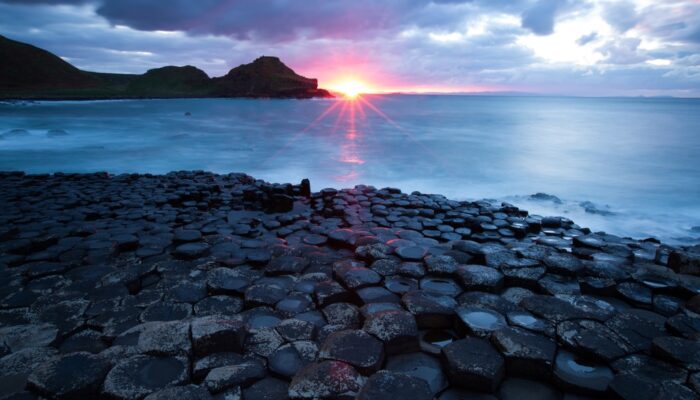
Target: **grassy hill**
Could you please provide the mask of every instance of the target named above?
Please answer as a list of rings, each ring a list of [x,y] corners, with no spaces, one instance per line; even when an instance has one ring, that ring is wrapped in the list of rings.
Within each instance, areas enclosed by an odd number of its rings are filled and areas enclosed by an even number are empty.
[[[141,75],[104,73],[83,71],[46,50],[0,36],[0,99],[96,99],[151,98],[218,97],[250,97],[293,98],[332,97],[326,90],[318,89],[317,80],[300,76],[275,57],[260,57],[252,63],[233,68],[224,77],[210,78],[204,71],[192,66],[177,67],[171,66],[152,69]]]

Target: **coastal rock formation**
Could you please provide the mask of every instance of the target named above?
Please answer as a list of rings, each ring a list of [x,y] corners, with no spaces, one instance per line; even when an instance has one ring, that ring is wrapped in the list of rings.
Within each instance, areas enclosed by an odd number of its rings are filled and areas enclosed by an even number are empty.
[[[47,51],[31,45],[12,40],[0,35],[0,92],[19,90],[46,90],[91,88],[99,85],[100,81],[90,74],[80,70],[57,56]]]
[[[209,78],[206,73],[192,66],[167,66],[150,70],[141,75],[105,73],[82,71],[59,57],[45,50],[0,36],[0,99],[108,99],[133,98],[239,97],[266,98],[296,98],[333,97],[328,91],[318,88],[317,80],[300,76],[275,57],[263,56],[250,63],[233,68],[223,77]]]
[[[126,89],[127,92],[135,95],[142,94],[145,96],[160,97],[177,96],[187,92],[193,96],[200,95],[205,96],[211,92],[211,84],[209,76],[203,71],[195,67],[191,66],[175,67],[177,66],[167,66],[161,68],[151,69],[144,74],[137,77],[130,83]]]
[[[331,97],[327,91],[318,88],[317,80],[304,77],[299,75],[280,61],[277,57],[264,56],[258,58],[250,64],[245,64],[232,69],[225,76],[213,79],[214,88],[212,93],[217,96],[228,97],[293,97],[297,98],[316,97]]]
[[[311,192],[308,180],[300,185],[267,183],[243,174],[219,175],[199,171],[152,175],[67,174],[39,175],[0,173],[0,368],[0,398],[212,399],[216,398],[275,399],[359,398],[512,399],[537,398],[700,399],[700,278],[696,272],[698,248],[669,247],[654,240],[636,240],[590,231],[565,218],[541,218],[506,203],[453,201],[441,196],[359,185],[351,189]]]

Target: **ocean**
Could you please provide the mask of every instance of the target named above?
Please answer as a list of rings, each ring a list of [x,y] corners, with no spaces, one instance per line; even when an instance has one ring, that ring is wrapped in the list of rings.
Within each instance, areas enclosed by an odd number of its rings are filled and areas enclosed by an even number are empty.
[[[592,98],[517,96],[419,95],[368,95],[358,99],[290,100],[210,99],[87,101],[0,103],[0,170],[21,170],[31,173],[107,171],[111,173],[137,172],[164,173],[175,170],[207,170],[221,173],[243,172],[268,181],[297,183],[303,178],[310,178],[313,190],[351,187],[357,184],[398,187],[406,192],[438,193],[457,200],[487,199],[510,202],[538,215],[562,215],[594,230],[638,238],[655,237],[672,244],[700,243],[700,99],[652,98]]]

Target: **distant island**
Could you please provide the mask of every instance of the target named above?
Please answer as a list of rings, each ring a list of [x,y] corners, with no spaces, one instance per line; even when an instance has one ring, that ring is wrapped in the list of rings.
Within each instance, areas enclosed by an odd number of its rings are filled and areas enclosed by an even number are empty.
[[[0,99],[42,100],[55,100],[154,98],[237,97],[264,98],[299,98],[334,97],[326,90],[318,88],[317,80],[299,75],[276,57],[262,56],[250,63],[233,68],[224,76],[211,78],[203,71],[193,66],[167,66],[150,70],[141,75],[92,72],[79,69],[49,51],[24,43],[0,36]]]

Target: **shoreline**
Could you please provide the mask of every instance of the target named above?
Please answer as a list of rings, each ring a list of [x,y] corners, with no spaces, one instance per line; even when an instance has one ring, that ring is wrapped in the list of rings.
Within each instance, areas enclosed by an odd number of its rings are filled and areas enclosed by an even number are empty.
[[[638,240],[596,233],[562,217],[536,217],[510,204],[450,200],[443,196],[358,185],[351,189],[315,189],[307,179],[298,184],[271,184],[241,173],[217,174],[200,171],[183,171],[166,174],[28,174],[0,171],[0,275],[0,378],[11,376],[11,383],[1,394],[30,393],[53,397],[79,392],[83,397],[170,398],[190,394],[198,399],[220,394],[301,398],[355,396],[380,399],[377,393],[424,398],[453,399],[475,390],[506,398],[508,394],[538,391],[556,396],[573,393],[596,396],[641,396],[653,387],[659,397],[698,398],[700,343],[700,247],[671,247],[652,239]],[[141,373],[155,370],[154,381],[144,382]]]

